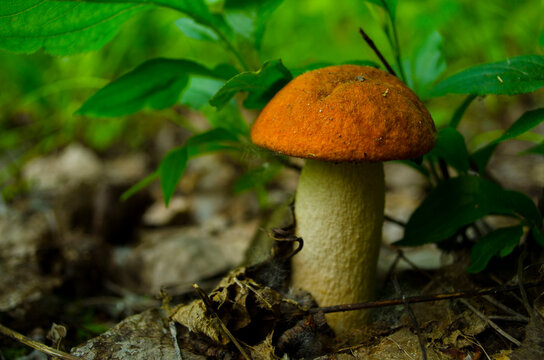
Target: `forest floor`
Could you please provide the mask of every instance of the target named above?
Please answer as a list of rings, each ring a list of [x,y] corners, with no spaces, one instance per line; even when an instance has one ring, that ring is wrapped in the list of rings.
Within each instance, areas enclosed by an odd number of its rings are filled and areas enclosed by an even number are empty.
[[[518,259],[531,249],[492,262],[484,273],[468,275],[469,248],[463,247],[446,252],[433,245],[401,250],[389,245],[402,237],[402,225],[386,220],[379,264],[376,300],[426,295],[435,300],[413,303],[406,301],[370,310],[371,321],[365,327],[334,336],[320,312],[310,315],[292,300],[288,285],[288,264],[269,256],[273,243],[266,229],[288,225],[291,219],[288,205],[296,188],[298,173],[288,168],[269,186],[267,208],[260,207],[255,193],[232,194],[232,185],[244,171],[239,162],[224,155],[205,156],[192,160],[168,209],[164,207],[158,183],[144,189],[123,203],[119,195],[152,171],[171,144],[180,144],[188,134],[167,124],[149,146],[149,151],[133,153],[113,152],[99,155],[77,143],[26,164],[21,176],[32,185],[29,191],[7,204],[0,204],[0,322],[4,327],[0,335],[0,359],[47,359],[47,355],[5,335],[9,328],[53,349],[64,351],[57,358],[106,359],[279,359],[544,359],[544,308],[543,285],[528,287],[521,294],[517,285],[522,273],[524,284],[542,279],[542,251],[525,256],[536,265],[519,268]],[[490,167],[503,186],[525,192],[537,200],[544,185],[544,164],[530,156],[516,157],[520,143],[501,146]],[[399,163],[387,163],[386,215],[404,223],[426,194],[425,180],[411,169]],[[459,298],[439,301],[431,295],[461,292]],[[505,219],[500,217],[485,219],[492,226],[503,226]],[[475,297],[473,292],[494,287],[493,292]],[[516,290],[501,288],[513,284]]]

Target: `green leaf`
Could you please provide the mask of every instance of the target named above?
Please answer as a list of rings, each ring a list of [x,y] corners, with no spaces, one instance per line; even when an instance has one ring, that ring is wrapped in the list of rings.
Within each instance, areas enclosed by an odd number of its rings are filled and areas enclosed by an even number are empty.
[[[260,166],[246,173],[238,179],[234,185],[234,193],[240,193],[263,186],[267,183],[274,179],[278,175],[282,168],[281,164],[274,162],[275,163],[266,162]]]
[[[385,9],[390,15],[392,20],[394,21],[396,17],[396,9],[398,0],[365,0],[368,2],[372,3],[381,7]]]
[[[179,28],[181,32],[190,38],[198,40],[213,41],[219,40],[218,35],[212,30],[208,27],[197,23],[194,19],[190,18],[181,18],[175,21],[175,25]]]
[[[284,86],[293,78],[288,69],[282,64],[281,60],[272,60],[264,63],[263,67],[259,70],[255,72],[244,72],[239,74],[228,80],[225,84],[210,100],[210,104],[220,109],[238,92],[247,92],[248,95],[243,104],[246,108],[253,109],[260,109]]]
[[[238,28],[238,33],[248,38],[252,38],[253,44],[257,50],[260,50],[267,22],[273,13],[284,0],[226,0],[224,6],[227,11],[227,15],[231,14],[231,18],[227,17],[232,27]],[[238,16],[242,14],[248,21],[243,28],[240,28],[241,18]]]
[[[418,50],[411,61],[413,65],[411,87],[420,97],[427,98],[430,92],[432,85],[439,76],[443,73],[446,68],[446,64],[442,49],[443,41],[441,36],[437,31],[433,31],[426,39],[423,44]]]
[[[544,56],[538,55],[530,55],[511,58],[505,61],[480,65],[462,71],[444,80],[436,85],[432,91],[431,96],[442,96],[449,93],[480,95],[492,94],[513,95],[532,92],[544,86]]]
[[[544,48],[544,30],[543,30],[540,35],[539,40],[539,45]]]
[[[31,53],[43,48],[49,53],[61,55],[68,55],[84,51],[97,50],[113,37],[122,23],[140,11],[152,8],[152,5],[170,8],[185,14],[201,24],[226,34],[231,30],[222,17],[211,14],[207,6],[203,0],[72,0],[62,1],[40,0],[19,0],[15,6],[13,1],[8,2],[4,1],[0,2],[0,47],[11,51]]]
[[[469,273],[478,273],[485,269],[491,258],[494,256],[504,257],[511,253],[518,244],[523,233],[523,226],[520,225],[504,228],[503,228],[490,232],[480,239],[478,241],[472,248],[470,257],[471,263],[467,270]]]
[[[501,136],[484,147],[475,152],[471,155],[471,159],[477,166],[479,171],[483,172],[489,161],[495,149],[500,142],[507,140],[509,140],[521,135],[539,125],[544,121],[544,108],[533,110],[525,113],[508,128]]]
[[[120,116],[134,113],[143,108],[163,109],[175,104],[178,100],[183,90],[187,87],[189,80],[189,75],[194,74],[215,77],[214,73],[201,65],[192,61],[184,60],[156,58],[148,61],[104,87],[88,99],[77,112],[78,114],[94,116]]]
[[[468,95],[465,99],[456,109],[450,121],[449,126],[456,129],[460,122],[466,111],[470,105],[476,97],[475,95]]]
[[[498,184],[485,180],[480,177],[464,175],[444,181],[431,191],[427,197],[411,216],[405,229],[404,238],[396,244],[403,246],[413,246],[442,241],[452,236],[460,229],[487,215],[504,215],[523,219],[534,224],[538,224],[542,221],[540,213],[531,199],[522,193],[502,189]]]
[[[109,4],[112,3],[122,3],[149,4],[173,9],[185,14],[203,25],[211,26],[215,26],[219,28],[225,26],[222,18],[212,14],[206,4],[203,0],[67,0],[70,1],[74,1],[78,3],[85,2],[93,2]]]
[[[170,200],[173,195],[190,159],[194,157],[216,151],[237,149],[234,143],[238,142],[237,136],[223,129],[213,129],[208,131],[194,136],[188,139],[184,146],[172,150],[164,157],[159,166],[158,173],[160,177],[161,188],[166,206],[168,206]]]
[[[457,130],[451,127],[447,127],[439,130],[435,146],[427,156],[433,158],[442,158],[451,166],[457,170],[460,174],[466,174],[469,169],[469,157],[464,138]]]
[[[187,148],[185,146],[171,150],[161,161],[158,171],[159,172],[161,189],[163,193],[165,204],[167,206],[177,187],[178,183],[182,176],[187,166],[188,160]]]
[[[85,51],[96,50],[112,39],[121,24],[140,11],[150,8],[133,3],[108,4],[60,1],[28,0],[21,0],[17,1],[0,1],[0,48],[16,52],[32,53],[42,48],[50,54],[67,55]]]
[[[189,159],[193,158],[193,157],[221,150],[231,150],[237,148],[233,145],[239,142],[237,135],[234,134],[222,128],[218,128],[196,135],[195,135],[188,139],[185,145]]]
[[[192,76],[187,87],[183,93],[180,103],[194,109],[199,110],[208,105],[210,98],[220,89],[224,82],[224,81],[201,76]]]

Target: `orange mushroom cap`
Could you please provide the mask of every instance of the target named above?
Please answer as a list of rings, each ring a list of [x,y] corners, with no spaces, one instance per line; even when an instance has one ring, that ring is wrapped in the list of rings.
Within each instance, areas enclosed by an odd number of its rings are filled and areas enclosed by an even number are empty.
[[[305,73],[294,79],[278,92],[261,112],[251,129],[251,139],[257,145],[285,155],[336,162],[380,161],[415,158],[429,152],[435,144],[436,130],[430,114],[416,94],[397,78],[381,70],[365,66],[349,65],[327,67]]]

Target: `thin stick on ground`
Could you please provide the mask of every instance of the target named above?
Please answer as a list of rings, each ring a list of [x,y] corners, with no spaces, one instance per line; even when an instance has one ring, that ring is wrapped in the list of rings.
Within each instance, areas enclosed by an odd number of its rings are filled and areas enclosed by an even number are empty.
[[[521,346],[521,342],[510,335],[503,330],[495,323],[484,314],[471,305],[468,301],[464,299],[460,299],[460,301],[472,311],[472,312],[483,320],[487,322],[494,330],[505,338],[510,341],[517,346]]]
[[[307,313],[312,314],[320,312],[327,313],[350,311],[373,308],[377,308],[401,305],[405,302],[412,303],[428,302],[464,298],[478,297],[480,296],[512,291],[519,289],[519,285],[513,285],[511,286],[502,286],[471,291],[465,291],[428,295],[407,297],[404,299],[395,299],[374,301],[362,303],[335,305],[334,306],[322,307],[308,309]],[[540,280],[536,281],[530,282],[524,284],[525,289],[538,286],[544,284],[544,280]]]
[[[367,44],[374,52],[378,57],[387,70],[390,74],[396,77],[398,77],[396,73],[376,46],[371,38],[364,31],[360,26],[359,31],[360,33]]]
[[[427,356],[426,349],[421,333],[419,323],[410,305],[406,300],[406,298],[402,291],[395,271],[393,274],[393,283],[396,291],[402,298],[405,308],[410,316],[411,320],[414,325],[415,332],[419,343],[422,354],[423,360],[427,360]]]
[[[79,358],[70,354],[64,352],[50,347],[46,345],[33,340],[19,333],[0,324],[0,333],[13,339],[23,344],[39,351],[49,356],[55,357],[59,358],[63,360],[78,360]]]
[[[251,360],[251,359],[244,350],[240,343],[238,341],[232,334],[228,329],[219,316],[216,311],[211,301],[207,295],[197,284],[192,284],[193,287],[204,302],[206,308],[216,320],[223,331],[229,338],[237,348],[240,352],[244,359]]]

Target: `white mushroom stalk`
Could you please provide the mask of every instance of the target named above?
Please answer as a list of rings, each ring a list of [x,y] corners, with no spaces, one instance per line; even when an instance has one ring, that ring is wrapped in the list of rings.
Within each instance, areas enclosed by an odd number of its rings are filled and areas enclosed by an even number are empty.
[[[361,302],[371,300],[375,284],[375,274],[381,239],[384,207],[384,175],[382,163],[336,163],[313,160],[306,160],[298,185],[295,202],[296,235],[304,239],[303,250],[293,258],[292,285],[309,291],[321,306]],[[358,311],[328,314],[327,321],[336,332],[341,332],[347,329],[359,328],[364,325],[367,314],[363,309]]]

